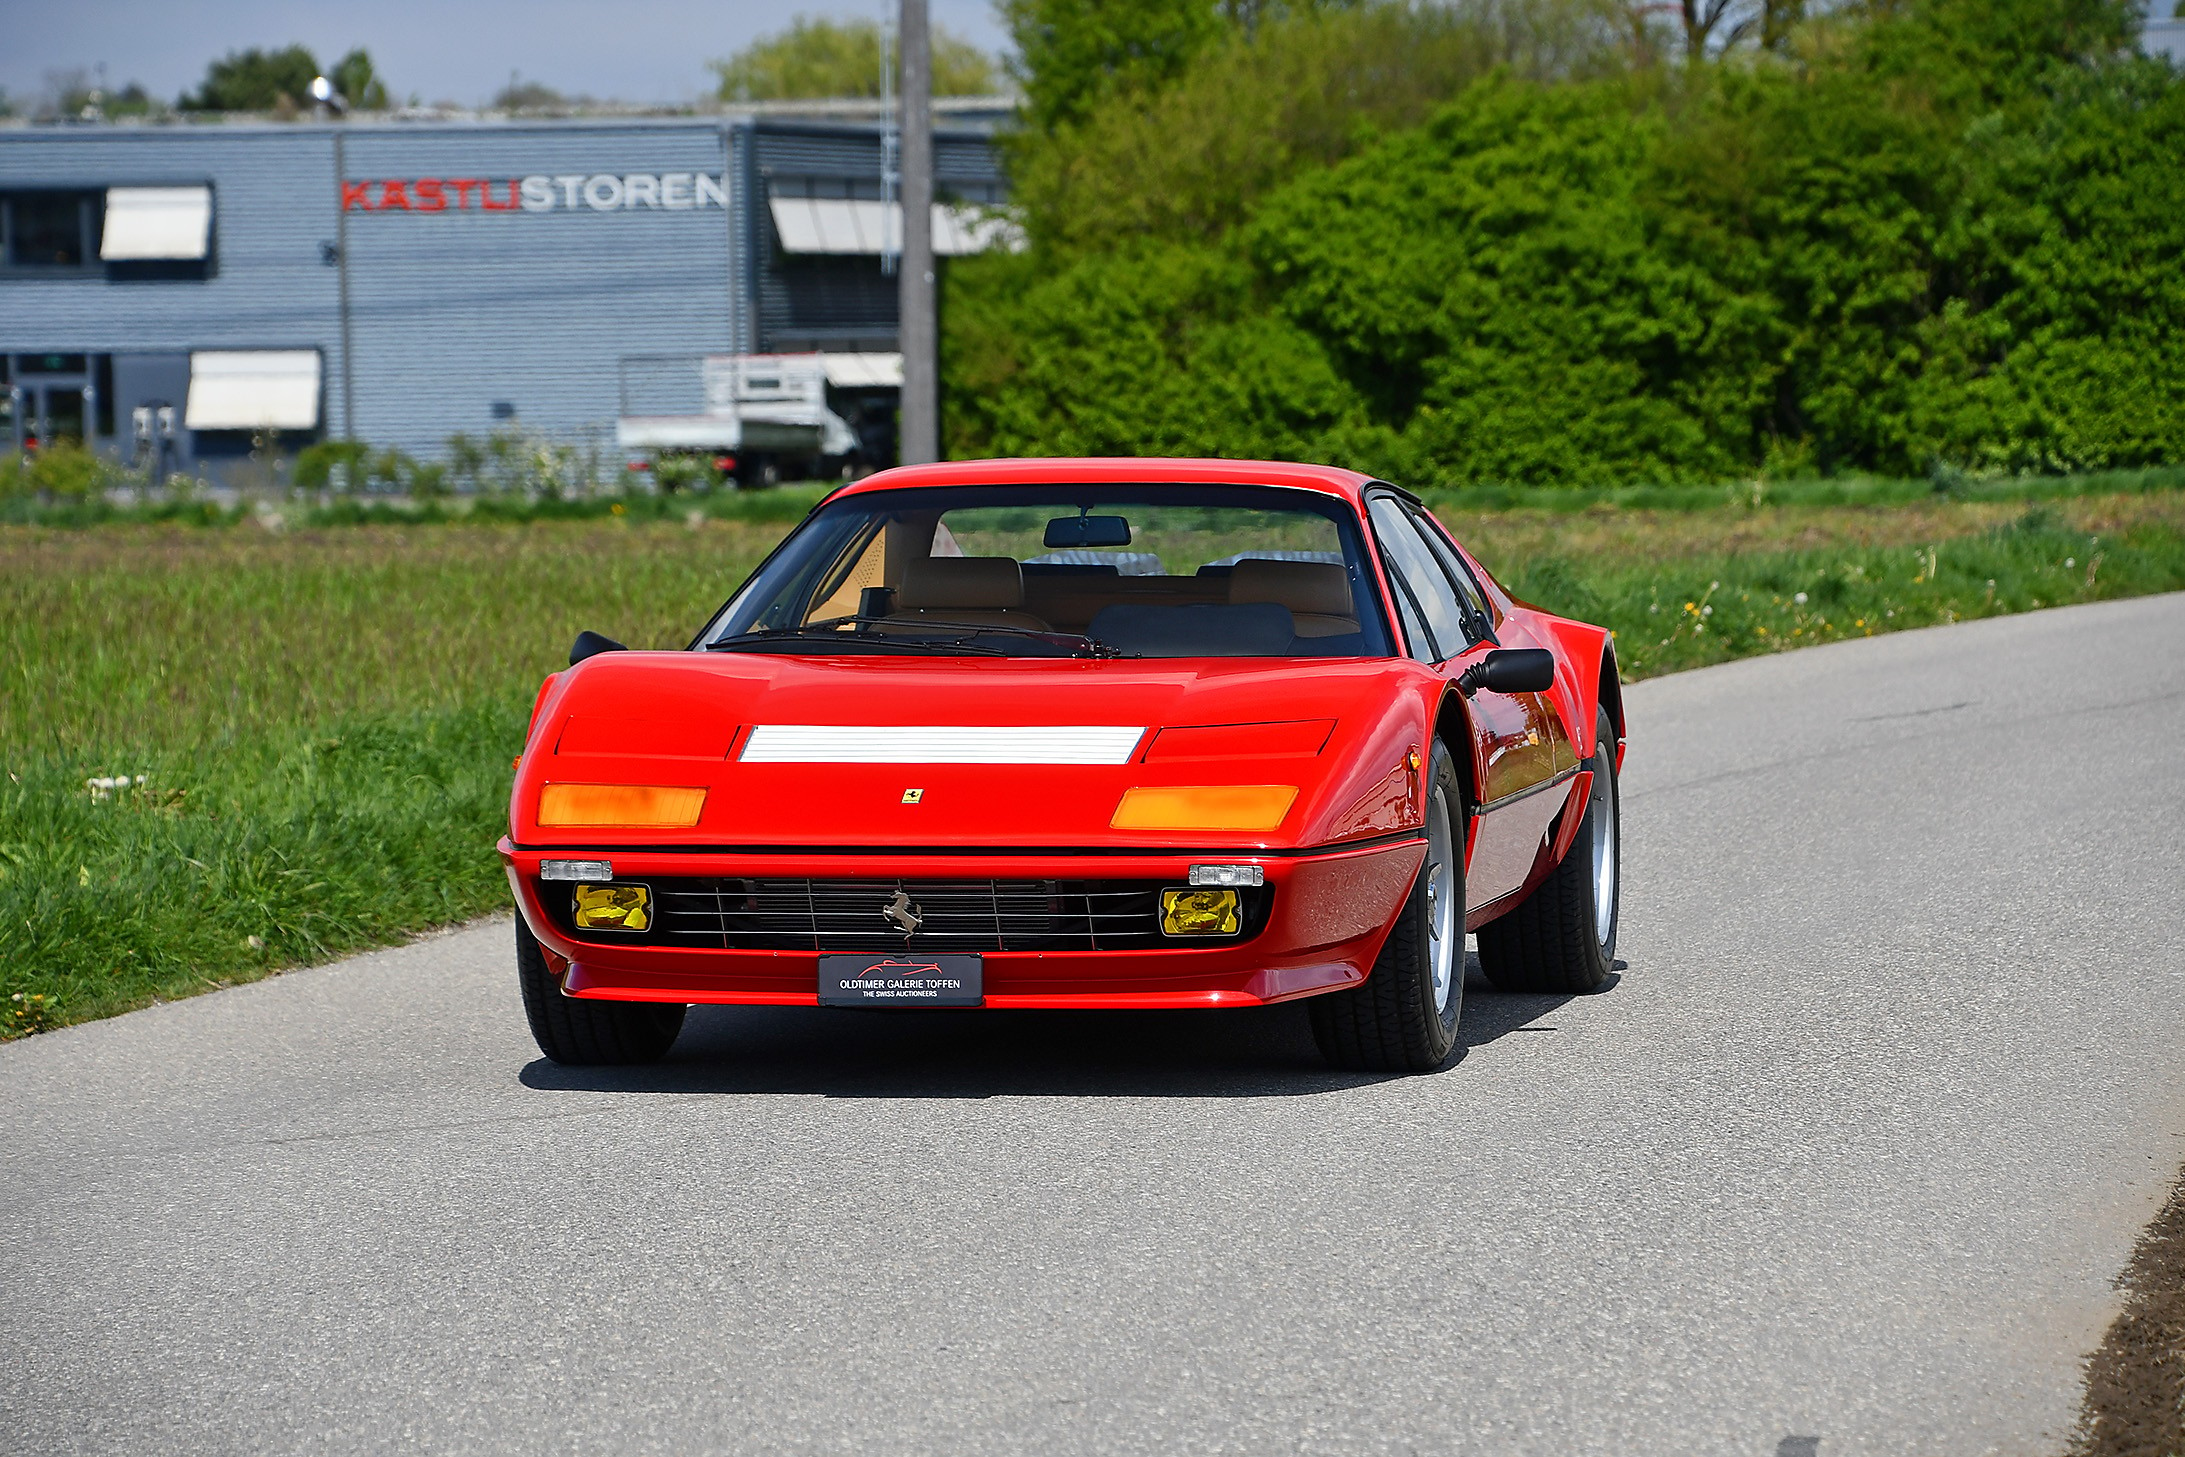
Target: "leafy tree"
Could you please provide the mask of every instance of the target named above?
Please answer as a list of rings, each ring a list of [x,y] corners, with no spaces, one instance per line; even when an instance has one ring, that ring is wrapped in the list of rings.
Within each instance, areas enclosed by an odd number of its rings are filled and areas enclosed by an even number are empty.
[[[495,95],[491,104],[495,109],[506,111],[549,110],[567,106],[568,100],[563,94],[551,87],[535,81],[524,81],[512,76],[510,83]]]
[[[1340,16],[1288,13],[1217,33],[1165,80],[1084,67],[1056,95],[1078,98],[1049,131],[1030,128],[1012,158],[1032,251],[962,260],[949,273],[943,356],[953,453],[1270,453],[1338,460],[1419,483],[1696,481],[1760,471],[2122,467],[2185,459],[2185,174],[2185,79],[2125,52],[2133,15],[2109,0],[1872,0],[1794,19],[1776,49],[1712,47],[1687,66],[1625,66],[1628,11],[1596,12],[1582,45],[1559,49],[1544,0],[1476,0],[1497,25],[1528,17],[1541,41],[1470,50],[1427,24],[1457,21],[1391,4]]]
[[[313,53],[299,44],[276,51],[264,51],[254,48],[233,52],[209,65],[204,79],[195,93],[184,93],[177,103],[181,109],[192,111],[263,111],[308,105],[310,84],[321,72]]]
[[[1205,0],[1001,0],[1000,9],[1018,53],[1017,72],[1027,121],[1035,132],[1048,133],[1086,120],[1097,105],[1110,98],[1154,89],[1180,76],[1200,52],[1219,38],[1229,22],[1220,7]]]
[[[1102,105],[1057,136],[1023,133],[1009,143],[1015,197],[1041,240],[1072,247],[1100,245],[1148,231],[1167,236],[1216,236],[1239,220],[1253,201],[1307,167],[1339,161],[1387,130],[1418,124],[1469,82],[1501,66],[1541,78],[1600,73],[1620,63],[1623,40],[1617,9],[1605,0],[1547,0],[1517,7],[1494,0],[1428,7],[1384,4],[1314,9],[1277,17],[1256,31],[1239,26],[1210,41],[1189,69],[1165,86],[1129,102]]]
[[[2062,70],[2047,104],[1995,118],[1972,131],[1961,163],[1967,179],[1936,248],[1950,290],[1942,308],[1920,322],[1919,340],[1929,363],[1911,396],[1915,447],[1922,455],[1959,465],[2016,470],[2062,470],[2144,465],[2185,460],[2185,231],[2185,84],[2161,61],[2135,60],[2109,68]]]
[[[1681,0],[1678,5],[1666,8],[1674,11],[1686,58],[1701,60],[1717,49],[1727,49],[1749,40],[1769,49],[1779,49],[1805,14],[1804,0]],[[1633,7],[1640,12],[1655,10],[1655,5],[1644,4]]]
[[[389,104],[388,92],[364,48],[355,48],[342,57],[327,75],[335,89],[355,110],[384,110]]]
[[[110,117],[144,116],[156,114],[163,109],[163,103],[152,97],[141,83],[132,81],[105,100],[104,111]]]
[[[1186,74],[1200,54],[1227,36],[1249,38],[1298,18],[1355,8],[1367,0],[996,0],[1019,54],[1014,69],[1024,93],[1026,118],[1036,132],[1051,133],[1084,121],[1102,102],[1149,93]]]
[[[884,30],[872,19],[837,20],[798,16],[786,30],[758,39],[728,59],[709,63],[719,78],[718,99],[728,102],[879,96]],[[986,95],[998,91],[1000,75],[993,59],[973,45],[936,26],[931,36],[933,94],[940,95]]]
[[[101,98],[88,71],[81,67],[47,70],[44,77],[44,92],[37,110],[40,120],[76,120],[90,112],[95,115],[97,103]]]
[[[149,115],[162,110],[162,105],[148,94],[140,83],[132,81],[116,92],[103,91],[85,68],[47,70],[43,95],[37,108],[37,115],[42,119],[75,120]],[[0,115],[7,115],[4,99],[0,99]]]

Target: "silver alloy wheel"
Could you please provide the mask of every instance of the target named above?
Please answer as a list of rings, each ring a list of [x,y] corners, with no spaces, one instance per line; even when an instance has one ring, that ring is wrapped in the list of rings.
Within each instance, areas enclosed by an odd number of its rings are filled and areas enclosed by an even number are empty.
[[[1460,873],[1453,847],[1451,820],[1444,792],[1437,786],[1429,797],[1426,884],[1430,936],[1428,952],[1436,1012],[1446,1012],[1452,997],[1462,953],[1463,934],[1455,924],[1457,903],[1455,875]]]
[[[1617,897],[1618,841],[1616,818],[1616,799],[1611,788],[1613,744],[1605,738],[1597,749],[1587,811],[1593,823],[1592,865],[1597,941],[1604,948],[1612,944]]]

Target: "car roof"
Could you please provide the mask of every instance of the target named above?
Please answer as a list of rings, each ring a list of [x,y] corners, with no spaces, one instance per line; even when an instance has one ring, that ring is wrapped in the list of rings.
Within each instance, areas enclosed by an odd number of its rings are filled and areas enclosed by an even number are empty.
[[[950,486],[1143,483],[1257,485],[1299,488],[1337,496],[1357,506],[1374,478],[1332,466],[1252,460],[1122,457],[1118,458],[1027,458],[954,461],[889,469],[845,486],[827,496],[828,501],[888,490]]]

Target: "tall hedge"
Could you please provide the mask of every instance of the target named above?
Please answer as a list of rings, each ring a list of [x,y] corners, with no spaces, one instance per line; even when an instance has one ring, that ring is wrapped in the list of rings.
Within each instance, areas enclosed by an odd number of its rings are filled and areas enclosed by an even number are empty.
[[[1018,144],[1038,176],[1030,253],[959,262],[947,288],[944,347],[949,448],[956,453],[1166,453],[1291,456],[1337,461],[1422,484],[1698,481],[1765,472],[2122,467],[2185,459],[2184,88],[2166,66],[2120,51],[2121,10],[2092,0],[1936,0],[1808,25],[1790,53],[1689,66],[1572,64],[1557,74],[1505,66],[1465,83],[1424,121],[1335,142],[1323,108],[1302,159],[1264,182],[1223,181],[1217,210],[1159,197],[1116,227],[1113,186],[1070,189],[1068,177],[1112,178],[1114,137],[1145,154],[1144,126],[1079,120]],[[1294,67],[1295,49],[1239,38],[1157,92],[1104,103],[1213,119],[1188,93],[1201,75],[1233,90],[1257,53]],[[1367,13],[1356,21],[1304,18],[1339,75],[1346,35],[1387,45]],[[1164,185],[1215,188],[1198,163],[1143,171]],[[1197,159],[1226,153],[1203,136],[1178,145]]]

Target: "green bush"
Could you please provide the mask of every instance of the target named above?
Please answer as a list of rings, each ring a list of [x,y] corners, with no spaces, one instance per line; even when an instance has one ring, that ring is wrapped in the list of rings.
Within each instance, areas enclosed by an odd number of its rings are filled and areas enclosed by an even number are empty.
[[[371,455],[370,447],[356,441],[329,440],[313,443],[298,453],[291,477],[297,489],[309,492],[362,490],[368,478]]]
[[[1433,5],[1301,6],[1282,23],[1223,30],[1209,6],[1165,17],[1168,28],[1134,52],[1122,45],[1115,5],[1103,3],[1085,18],[1091,37],[1052,24],[1021,39],[1038,67],[1106,63],[1099,76],[1046,90],[1127,95],[1127,102],[1092,106],[1051,94],[1055,131],[1028,130],[1006,136],[1015,200],[1043,242],[1080,250],[1150,236],[1170,239],[1219,237],[1265,195],[1307,168],[1336,162],[1370,145],[1378,134],[1422,123],[1463,86],[1503,66],[1534,79],[1610,70],[1629,37],[1625,24],[1601,0],[1459,1]],[[1014,0],[1008,8],[1023,20],[1077,6],[1049,0]],[[1042,115],[1035,85],[1032,117]]]
[[[376,492],[401,493],[421,500],[447,495],[448,468],[445,464],[423,462],[396,448],[378,450],[358,441],[325,441],[306,448],[297,458],[292,479],[299,490],[340,494]]]
[[[715,469],[710,458],[686,454],[661,455],[652,462],[651,475],[659,490],[667,494],[711,489],[719,483],[721,473]]]
[[[2103,469],[2185,460],[2185,182],[2185,84],[2162,62],[2141,61],[2059,74],[2043,103],[1993,117],[1972,131],[1964,151],[1965,189],[1937,249],[1955,283],[1949,303],[1920,327],[1928,364],[1912,402],[1921,443],[1940,459],[2009,471]]]
[[[515,430],[498,430],[479,440],[461,432],[449,439],[445,473],[434,482],[439,489],[448,486],[473,494],[502,494],[551,499],[596,494],[603,465],[597,452]]]
[[[1011,153],[1032,250],[957,261],[948,276],[942,357],[951,454],[1170,453],[1316,457],[1430,486],[1613,487],[1868,473],[1961,485],[1999,473],[2145,468],[2185,460],[2185,135],[2185,83],[2171,68],[2127,53],[2136,12],[2111,0],[1935,0],[1833,9],[1789,31],[1778,50],[1674,67],[1618,63],[1596,12],[1552,0],[1427,11],[1396,5],[1266,7],[1259,30],[1187,36],[1150,0],[1144,48],[1065,0],[1026,0],[1012,12],[1063,15],[1026,55],[1030,123]],[[1049,51],[1075,67],[1050,86],[1037,73]],[[1439,76],[1456,94],[1420,121]]]
[[[125,478],[116,465],[75,441],[61,440],[28,454],[12,453],[0,457],[0,495],[29,495],[66,504],[93,501]]]

